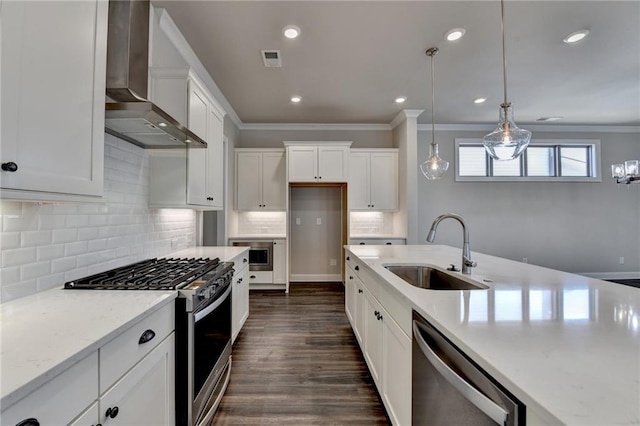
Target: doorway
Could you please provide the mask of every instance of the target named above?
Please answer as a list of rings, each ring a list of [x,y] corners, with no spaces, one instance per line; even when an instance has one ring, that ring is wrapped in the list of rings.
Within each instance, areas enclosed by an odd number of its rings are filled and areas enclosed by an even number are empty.
[[[289,190],[290,282],[342,282],[344,271],[343,261],[344,255],[344,246],[347,242],[347,206],[346,197],[347,189],[346,184],[291,184]]]

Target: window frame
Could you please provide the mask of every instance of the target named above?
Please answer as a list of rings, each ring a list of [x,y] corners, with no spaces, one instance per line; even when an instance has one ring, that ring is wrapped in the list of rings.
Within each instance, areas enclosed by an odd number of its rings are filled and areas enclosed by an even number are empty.
[[[482,140],[479,138],[455,138],[455,181],[458,182],[602,182],[601,163],[601,141],[597,139],[531,139],[530,146],[536,147],[554,147],[554,167],[556,176],[524,176],[527,170],[527,164],[522,155],[519,157],[520,167],[520,176],[460,176],[460,156],[459,151],[460,147],[469,146],[482,146]],[[588,170],[592,176],[557,176],[561,173],[560,158],[561,147],[587,147],[591,148],[587,151],[588,165]],[[493,173],[493,161],[485,152],[486,169],[488,174]]]

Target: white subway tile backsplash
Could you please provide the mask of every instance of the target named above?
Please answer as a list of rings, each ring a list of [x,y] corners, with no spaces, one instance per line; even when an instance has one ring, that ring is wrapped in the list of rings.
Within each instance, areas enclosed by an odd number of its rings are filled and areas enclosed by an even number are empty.
[[[12,266],[18,266],[28,264],[34,262],[36,259],[36,248],[26,248],[7,250],[2,250],[2,268]]]
[[[51,270],[53,274],[71,270],[75,268],[77,263],[76,257],[66,257],[57,259],[51,261]]]
[[[0,249],[5,250],[19,248],[21,244],[21,232],[2,232],[0,235]]]
[[[50,274],[51,270],[51,262],[46,261],[44,262],[39,262],[27,264],[20,267],[20,276],[21,280],[28,280],[45,276]]]
[[[282,235],[286,234],[286,212],[242,212],[238,214],[238,235],[258,235],[263,234],[267,235],[272,234]]]
[[[105,135],[105,182],[104,203],[41,205],[43,204],[0,201],[0,262],[1,268],[0,301],[4,302],[58,286],[67,281],[153,257],[160,257],[195,244],[195,212],[191,210],[148,209],[149,152],[109,135]]]
[[[21,243],[22,247],[41,246],[48,245],[52,243],[52,231],[26,231],[22,233]]]
[[[52,243],[65,243],[75,241],[77,240],[77,229],[73,228],[74,229],[58,229],[52,231]]]

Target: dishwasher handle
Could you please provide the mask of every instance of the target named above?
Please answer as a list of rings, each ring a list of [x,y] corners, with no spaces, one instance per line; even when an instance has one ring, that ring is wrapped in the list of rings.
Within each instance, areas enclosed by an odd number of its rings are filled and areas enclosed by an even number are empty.
[[[414,319],[413,324],[413,329],[414,337],[421,351],[436,370],[456,389],[470,402],[494,421],[501,425],[507,425],[508,412],[500,406],[480,392],[474,387],[462,378],[443,361],[438,356],[431,348],[424,339],[422,335],[422,325]]]

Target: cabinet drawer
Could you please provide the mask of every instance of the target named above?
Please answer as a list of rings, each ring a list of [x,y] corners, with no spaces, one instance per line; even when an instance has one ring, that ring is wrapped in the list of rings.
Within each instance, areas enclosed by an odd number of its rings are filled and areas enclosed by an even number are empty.
[[[145,318],[103,346],[100,350],[100,394],[104,393],[109,387],[172,332],[175,327],[175,313],[174,304],[171,303]],[[139,343],[147,330],[151,330],[156,334],[153,338],[145,343]]]
[[[249,283],[254,283],[271,284],[273,281],[273,271],[249,271],[248,275],[249,279]]]
[[[2,425],[14,425],[26,419],[35,418],[42,425],[58,425],[67,424],[98,399],[98,353],[97,351],[80,361],[1,413]]]
[[[231,260],[234,264],[235,275],[237,275],[241,272],[246,268],[247,268],[249,264],[248,255],[249,251],[247,247],[247,250],[242,253]]]
[[[350,239],[349,241],[350,245],[406,245],[406,239],[402,238],[363,238],[361,239]]]

